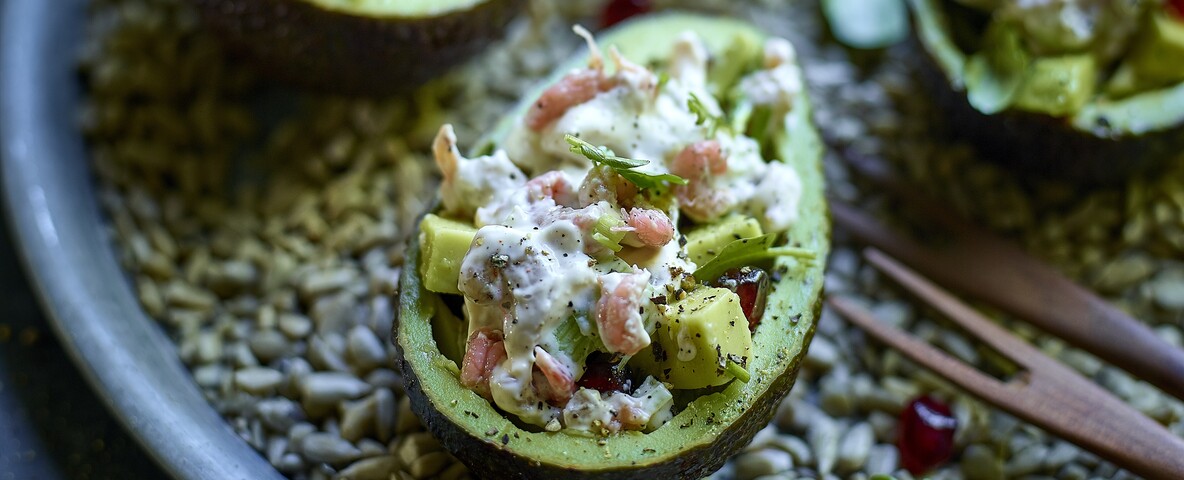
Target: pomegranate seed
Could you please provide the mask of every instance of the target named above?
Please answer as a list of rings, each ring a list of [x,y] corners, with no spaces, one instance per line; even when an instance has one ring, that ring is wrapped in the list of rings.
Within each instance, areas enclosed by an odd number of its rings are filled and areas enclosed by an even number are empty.
[[[1184,0],[1168,0],[1165,5],[1165,7],[1169,13],[1173,14],[1177,20],[1184,20]]]
[[[611,357],[598,352],[589,356],[585,363],[585,372],[579,380],[577,386],[596,390],[605,393],[621,391],[619,392],[630,393],[632,389],[632,383],[625,369],[611,362]]]
[[[750,331],[754,330],[760,322],[765,309],[768,292],[769,281],[768,276],[764,270],[751,267],[729,270],[716,282],[717,286],[730,289],[739,296],[742,309],[749,324]]]
[[[652,10],[652,4],[650,0],[610,0],[603,10],[601,18],[601,28],[609,27],[636,15],[646,13]]]
[[[916,476],[930,470],[950,458],[953,452],[954,438],[957,422],[948,406],[928,396],[922,396],[909,403],[901,413],[897,445],[899,450],[902,466]]]

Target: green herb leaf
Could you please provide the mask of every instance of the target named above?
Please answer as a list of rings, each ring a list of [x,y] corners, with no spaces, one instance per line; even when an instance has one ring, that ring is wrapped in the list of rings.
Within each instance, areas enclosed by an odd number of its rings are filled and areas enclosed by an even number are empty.
[[[813,250],[784,246],[775,248],[773,244],[776,240],[776,234],[766,234],[760,236],[735,240],[729,243],[722,248],[719,254],[697,269],[693,275],[700,281],[709,281],[717,278],[730,269],[753,265],[761,261],[783,256],[791,256],[799,259],[812,260],[816,259],[816,254]]]
[[[694,93],[690,93],[687,102],[688,109],[696,116],[696,125],[706,125],[709,129],[708,137],[714,137],[716,131],[723,122],[722,118],[712,114],[702,102]]]
[[[594,163],[607,166],[642,189],[655,188],[667,183],[682,185],[687,185],[687,180],[669,173],[655,174],[634,170],[635,168],[649,164],[648,160],[633,159],[616,156],[614,152],[606,147],[593,145],[570,134],[565,134],[565,141],[571,146],[570,151],[584,156]]]

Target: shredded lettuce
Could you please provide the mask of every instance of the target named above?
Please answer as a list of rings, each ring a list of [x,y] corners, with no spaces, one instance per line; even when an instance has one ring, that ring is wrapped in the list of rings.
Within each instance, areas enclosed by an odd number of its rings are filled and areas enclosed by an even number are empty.
[[[652,431],[666,422],[670,417],[672,412],[670,410],[673,404],[673,396],[667,387],[650,375],[637,389],[632,395],[635,398],[641,399],[641,410],[652,414],[651,419],[647,424],[645,431]]]
[[[582,155],[596,164],[608,166],[622,176],[642,189],[656,188],[666,183],[686,185],[688,180],[669,173],[653,174],[635,170],[635,168],[650,164],[649,160],[632,159],[616,156],[614,152],[606,147],[593,145],[570,134],[566,134],[565,139],[570,146],[570,151]]]
[[[816,259],[816,253],[812,250],[786,246],[776,247],[772,246],[776,240],[776,234],[766,234],[760,236],[735,240],[724,246],[717,256],[698,268],[694,273],[694,277],[700,281],[708,281],[716,279],[729,269],[752,265],[762,261],[782,256],[791,256],[799,259],[812,260]]]

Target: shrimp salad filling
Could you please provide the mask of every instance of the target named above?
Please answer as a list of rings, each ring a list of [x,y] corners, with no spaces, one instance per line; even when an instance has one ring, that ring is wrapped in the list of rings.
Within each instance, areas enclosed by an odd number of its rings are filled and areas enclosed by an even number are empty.
[[[591,35],[577,27],[592,51],[588,66],[571,72],[542,93],[500,151],[470,159],[460,155],[451,125],[441,127],[432,150],[443,175],[440,211],[425,218],[419,238],[425,252],[423,270],[428,290],[463,295],[463,356],[458,358],[460,382],[518,420],[550,431],[571,430],[601,435],[624,430],[651,431],[675,414],[674,390],[714,389],[733,381],[746,381],[753,329],[758,325],[769,286],[768,275],[750,260],[790,254],[808,258],[811,253],[773,245],[797,218],[801,183],[791,165],[770,157],[767,133],[783,127],[803,88],[791,43],[773,38],[760,45],[734,45],[728,51],[749,51],[748,55],[710,57],[701,41],[691,31],[680,35],[660,71],[635,64],[610,47],[611,75]]]

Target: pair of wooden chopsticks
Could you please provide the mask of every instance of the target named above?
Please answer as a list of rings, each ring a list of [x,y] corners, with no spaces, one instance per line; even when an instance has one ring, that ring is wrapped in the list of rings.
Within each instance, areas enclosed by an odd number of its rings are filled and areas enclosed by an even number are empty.
[[[849,299],[833,297],[827,300],[836,311],[880,341],[982,399],[1147,478],[1184,479],[1184,441],[1100,387],[1010,333],[892,257],[896,257],[930,278],[998,307],[1084,349],[1179,398],[1184,398],[1184,352],[1159,338],[1150,329],[1011,244],[959,218],[892,177],[880,162],[848,159],[853,169],[903,200],[908,207],[950,234],[940,246],[923,246],[895,232],[854,207],[832,199],[831,208],[836,224],[860,241],[875,247],[864,252],[869,263],[1025,370],[1007,382],[991,377],[902,331],[874,319],[872,315]]]

